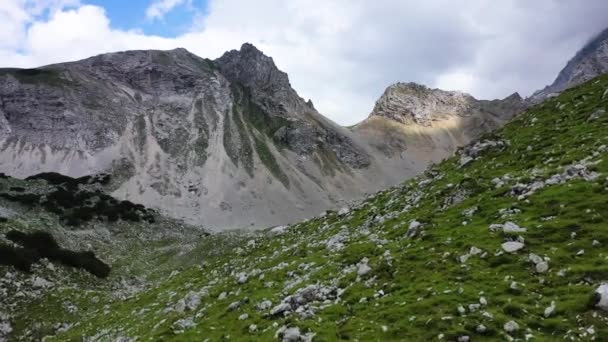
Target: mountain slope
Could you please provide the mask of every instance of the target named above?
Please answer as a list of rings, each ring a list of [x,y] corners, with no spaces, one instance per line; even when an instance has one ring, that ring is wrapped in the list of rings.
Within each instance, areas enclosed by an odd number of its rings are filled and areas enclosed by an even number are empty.
[[[548,97],[554,96],[560,92],[573,86],[580,84],[600,75],[608,72],[608,27],[586,44],[567,64],[559,74],[554,82],[542,90],[538,91],[531,96],[531,101],[536,102],[542,101]]]
[[[340,339],[363,340],[509,340],[595,340],[608,336],[606,298],[594,293],[606,278],[604,247],[607,243],[605,203],[608,199],[608,138],[605,133],[608,122],[608,76],[602,76],[531,108],[499,130],[467,145],[455,156],[435,166],[417,178],[373,196],[348,211],[334,212],[296,225],[245,234],[219,234],[198,240],[199,249],[213,245],[215,252],[200,258],[186,254],[182,257],[199,264],[160,276],[157,283],[126,299],[113,299],[104,289],[87,286],[84,292],[61,287],[16,310],[11,319],[13,340],[55,333],[54,341],[88,338],[92,340],[133,339],[143,341],[168,340],[236,340],[331,341]],[[61,304],[69,299],[79,311]],[[3,229],[16,223],[11,220],[0,225]]]
[[[101,55],[80,61],[53,65],[35,69],[0,69],[0,171],[16,177],[23,177],[42,172],[56,172],[76,177],[103,172],[113,174],[114,196],[161,210],[164,214],[215,229],[264,227],[297,221],[386,187],[419,173],[431,162],[441,160],[473,136],[470,132],[459,133],[457,127],[449,134],[462,135],[439,145],[413,142],[407,146],[393,145],[390,131],[374,130],[372,135],[340,127],[318,113],[310,101],[306,102],[292,89],[287,75],[278,69],[271,58],[248,43],[239,49],[228,52],[215,61],[200,58],[183,49],[167,51],[131,51]],[[475,133],[497,125],[487,126],[483,117],[478,128],[476,121],[471,124]],[[427,132],[422,139],[444,139],[434,137],[435,132]]]

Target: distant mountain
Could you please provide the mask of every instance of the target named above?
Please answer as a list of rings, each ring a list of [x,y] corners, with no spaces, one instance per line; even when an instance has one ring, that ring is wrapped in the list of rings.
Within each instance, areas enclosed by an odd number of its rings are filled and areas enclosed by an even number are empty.
[[[34,69],[0,69],[0,171],[13,176],[23,177],[42,172],[57,172],[75,177],[102,172],[113,174],[113,195],[159,209],[168,215],[216,229],[259,227],[295,222],[402,181],[421,172],[429,163],[439,161],[478,134],[494,128],[514,115],[522,104],[518,96],[498,102],[478,101],[468,95],[430,90],[420,86],[399,84],[389,88],[368,120],[352,129],[340,127],[317,112],[312,103],[301,98],[291,86],[287,75],[276,67],[272,59],[250,44],[244,44],[240,50],[229,51],[215,61],[198,57],[183,49],[167,51],[131,51],[105,54],[75,62],[52,65]]]
[[[583,83],[595,77],[608,72],[608,27],[590,41],[569,61],[565,67],[559,74],[554,82],[550,85],[535,93],[531,96],[531,102],[539,102],[549,97],[555,96],[564,90]]]

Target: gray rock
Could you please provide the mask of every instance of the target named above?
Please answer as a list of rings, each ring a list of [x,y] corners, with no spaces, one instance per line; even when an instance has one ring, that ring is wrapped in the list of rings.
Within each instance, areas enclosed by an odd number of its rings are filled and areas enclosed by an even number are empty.
[[[594,295],[594,306],[604,311],[608,312],[608,284],[606,283],[602,283],[601,285],[596,288]]]
[[[515,332],[519,330],[519,326],[517,322],[513,321],[509,321],[503,325],[505,326],[503,327],[506,332],[510,334]]]
[[[503,243],[501,246],[504,251],[508,253],[514,253],[524,248],[526,246],[522,243],[517,241],[510,241]]]

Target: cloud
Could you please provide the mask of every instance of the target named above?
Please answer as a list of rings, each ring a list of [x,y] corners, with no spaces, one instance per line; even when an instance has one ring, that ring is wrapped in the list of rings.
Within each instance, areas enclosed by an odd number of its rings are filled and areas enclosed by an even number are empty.
[[[151,20],[158,19],[163,19],[164,15],[172,10],[176,7],[185,3],[186,3],[186,0],[154,0],[146,10],[146,18]]]
[[[608,21],[608,2],[602,0],[574,1],[540,0],[535,1],[517,0],[494,2],[483,0],[443,0],[415,1],[379,0],[372,2],[364,0],[258,0],[212,0],[189,32],[168,39],[139,32],[114,29],[103,8],[69,1],[2,0],[0,4],[0,20],[4,23],[0,35],[0,60],[7,66],[27,67],[78,59],[105,52],[133,49],[169,49],[182,46],[203,57],[217,58],[226,50],[238,48],[244,42],[250,42],[272,57],[280,68],[289,73],[292,84],[302,97],[311,98],[321,113],[344,125],[356,123],[368,115],[377,99],[389,84],[399,81],[413,81],[436,87],[466,91],[479,98],[503,97],[517,91],[525,96],[551,82],[567,61],[593,34],[599,32]],[[149,17],[160,18],[174,7],[188,0],[155,1],[150,7],[159,4]]]

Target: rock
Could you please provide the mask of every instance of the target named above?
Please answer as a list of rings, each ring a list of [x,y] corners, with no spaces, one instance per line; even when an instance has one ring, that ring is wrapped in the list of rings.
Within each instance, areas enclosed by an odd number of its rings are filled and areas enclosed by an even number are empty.
[[[249,329],[249,332],[252,333],[256,332],[258,327],[256,326],[258,325],[252,324],[251,324],[248,329]]]
[[[228,310],[231,311],[238,309],[241,305],[241,301],[235,301],[237,302],[233,302],[228,306]]]
[[[368,274],[368,273],[372,271],[371,267],[368,265],[369,259],[367,258],[363,258],[357,265],[357,274],[360,276],[364,276]]]
[[[479,301],[480,305],[485,306],[487,306],[488,303],[486,298],[484,297],[480,297]]]
[[[519,233],[526,232],[526,229],[524,228],[519,227],[518,225],[514,223],[509,221],[510,222],[506,222],[503,226],[503,232],[506,233]]]
[[[350,211],[350,208],[346,207],[344,207],[340,209],[337,213],[339,216],[343,216],[347,215]]]
[[[517,241],[510,241],[503,243],[501,246],[504,251],[508,253],[514,253],[524,248],[526,246],[522,243]]]
[[[243,273],[245,272],[237,274],[236,278],[236,282],[239,284],[243,284],[247,282],[248,278],[248,277],[247,273]]]
[[[54,284],[51,282],[45,279],[37,276],[32,279],[32,286],[35,288],[40,288],[45,289],[53,287]]]
[[[472,304],[468,304],[470,305],[468,307],[470,312],[474,312],[478,311],[481,307],[481,305],[476,303]]]
[[[537,263],[536,266],[536,272],[539,273],[544,273],[548,271],[549,267],[548,262],[544,261],[543,262]]]
[[[593,300],[594,306],[604,311],[608,312],[608,283],[602,283],[595,291]]]
[[[280,303],[271,309],[270,314],[271,316],[275,316],[287,312],[291,311],[291,305],[287,303]]]
[[[177,321],[173,323],[173,328],[176,332],[180,332],[188,329],[196,327],[196,322],[195,324],[192,318],[185,318]]]
[[[406,235],[407,238],[411,238],[415,237],[418,233],[419,229],[421,228],[422,224],[416,220],[412,220],[409,225]]]
[[[482,324],[481,324],[476,327],[476,332],[480,334],[484,334],[487,330],[486,326],[485,326]]]
[[[288,328],[284,331],[282,341],[285,342],[299,342],[301,337],[301,336],[299,328],[295,327],[290,327],[292,328]]]
[[[256,309],[260,311],[263,311],[268,309],[272,306],[272,302],[269,300],[264,300],[256,305]]]
[[[552,316],[556,308],[555,303],[556,302],[552,301],[550,306],[546,308],[545,307],[544,313],[544,317],[548,318],[548,317]]]
[[[602,117],[607,112],[603,109],[599,109],[593,112],[593,113],[589,115],[588,120],[589,121],[597,120],[598,119]]]
[[[503,325],[505,326],[503,327],[506,332],[510,334],[519,330],[519,324],[514,321],[509,321]]]
[[[460,315],[464,315],[466,313],[466,309],[461,305],[460,304],[457,308],[457,310]]]
[[[185,308],[191,311],[194,311],[200,305],[201,301],[201,294],[199,293],[194,292],[190,292],[185,298],[184,300]]]
[[[271,229],[270,228],[270,233],[276,235],[281,235],[287,232],[287,231],[289,227],[287,226],[278,226]]]
[[[597,240],[593,240],[592,242],[592,246],[595,247],[597,247],[601,245],[601,243]]]
[[[468,342],[470,341],[470,337],[465,335],[466,336],[462,336],[458,337],[458,342]]]
[[[246,313],[242,314],[238,317],[238,320],[245,320],[249,318],[249,315]]]

